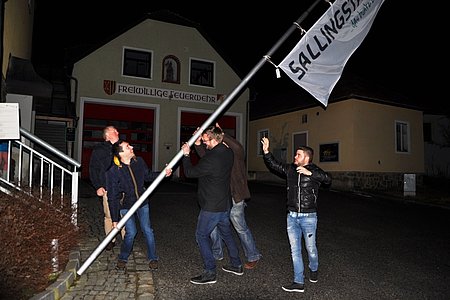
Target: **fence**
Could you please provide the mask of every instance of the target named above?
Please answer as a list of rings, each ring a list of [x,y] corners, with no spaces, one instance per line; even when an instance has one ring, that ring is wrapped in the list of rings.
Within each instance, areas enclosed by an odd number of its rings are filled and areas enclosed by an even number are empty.
[[[80,168],[81,164],[47,143],[20,127],[21,140],[8,140],[8,163],[7,170],[0,179],[0,190],[9,194],[14,189],[24,192],[34,197],[42,199],[45,194],[49,195],[51,201],[60,201],[60,206],[66,206],[65,199],[69,199],[72,213],[72,223],[77,226],[78,194],[78,187],[79,173],[76,168]]]

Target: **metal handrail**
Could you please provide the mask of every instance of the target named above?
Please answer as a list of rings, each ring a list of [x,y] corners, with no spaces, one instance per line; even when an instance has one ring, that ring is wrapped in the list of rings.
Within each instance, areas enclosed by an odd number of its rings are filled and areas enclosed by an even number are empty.
[[[63,160],[71,164],[75,167],[79,168],[81,167],[81,163],[80,163],[54,147],[49,144],[36,136],[32,134],[23,128],[20,128],[20,132],[22,137],[24,137],[37,144],[38,144],[48,151],[54,154]]]
[[[59,189],[59,195],[62,200],[65,195],[70,194],[71,203],[70,203],[72,214],[71,219],[73,224],[77,226],[78,194],[78,187],[79,173],[76,169],[81,167],[80,163],[24,129],[20,127],[20,131],[22,140],[8,140],[8,165],[5,176],[0,178],[0,182],[2,182],[11,188],[24,192],[32,196],[36,196],[42,199],[44,187],[48,189],[50,193],[50,199],[53,199],[56,190]],[[52,154],[57,158],[67,163],[73,170],[73,171],[43,154],[34,148],[36,144]],[[10,193],[10,191],[0,186],[0,189],[4,192]],[[66,183],[66,178],[71,182],[70,187]],[[39,190],[39,195],[35,195],[35,190]],[[28,189],[23,188],[27,185]]]

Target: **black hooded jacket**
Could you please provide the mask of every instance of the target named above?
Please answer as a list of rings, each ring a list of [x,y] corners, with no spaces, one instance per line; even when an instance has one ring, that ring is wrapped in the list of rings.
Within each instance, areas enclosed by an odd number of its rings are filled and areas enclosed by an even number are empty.
[[[106,189],[106,172],[111,166],[113,162],[112,144],[108,141],[104,141],[96,145],[92,153],[89,166],[89,170],[90,180],[95,189],[96,190],[102,187]]]

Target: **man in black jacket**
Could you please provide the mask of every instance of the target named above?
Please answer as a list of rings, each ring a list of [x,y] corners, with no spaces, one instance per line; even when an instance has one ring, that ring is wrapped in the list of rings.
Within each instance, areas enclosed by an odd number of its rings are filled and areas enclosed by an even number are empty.
[[[299,147],[296,151],[293,163],[282,163],[278,162],[269,150],[269,139],[264,137],[261,141],[264,154],[263,158],[265,163],[269,170],[273,171],[279,176],[286,178],[287,182],[287,231],[290,245],[294,271],[294,282],[288,285],[282,287],[282,289],[288,292],[304,292],[304,266],[302,256],[302,236],[304,237],[306,250],[308,255],[310,272],[309,281],[314,283],[318,281],[318,253],[316,245],[317,213],[317,201],[320,184],[331,184],[331,179],[328,174],[316,165],[312,163],[314,152],[312,148],[305,146]]]
[[[233,238],[232,229],[229,217],[229,213],[231,206],[231,198],[230,179],[233,162],[233,151],[222,143],[223,136],[223,132],[219,127],[211,126],[206,129],[202,134],[202,140],[209,151],[200,159],[197,165],[193,166],[190,159],[190,148],[187,142],[181,147],[184,155],[183,162],[184,173],[187,178],[198,178],[198,201],[201,209],[198,218],[196,232],[196,240],[203,260],[204,268],[202,275],[191,278],[190,282],[194,284],[211,284],[216,282],[216,261],[213,255],[210,235],[213,230],[217,226],[221,236],[227,247],[230,260],[230,265],[221,267],[224,271],[239,275],[243,275],[243,268],[238,248]]]
[[[96,145],[92,153],[89,166],[90,181],[96,191],[97,196],[102,198],[102,202],[104,214],[104,225],[105,235],[109,234],[113,227],[108,202],[106,187],[106,172],[111,166],[113,162],[113,157],[112,148],[113,144],[119,140],[119,133],[114,126],[108,126],[103,129],[103,137],[104,141]],[[115,238],[106,246],[106,250],[112,250],[115,244],[116,239]]]
[[[251,231],[246,222],[245,215],[246,200],[251,197],[247,181],[247,171],[245,163],[245,150],[241,143],[231,136],[224,132],[223,137],[223,143],[229,147],[233,151],[234,159],[231,175],[230,183],[232,198],[232,207],[230,213],[230,220],[239,237],[244,253],[248,260],[244,265],[244,269],[251,269],[255,268],[261,256],[257,247]],[[211,236],[213,248],[213,254],[216,260],[223,260],[223,253],[222,240],[216,227],[212,232]],[[197,153],[201,158],[207,153],[206,145],[202,141],[200,136],[194,144]],[[217,122],[216,127],[221,128]]]

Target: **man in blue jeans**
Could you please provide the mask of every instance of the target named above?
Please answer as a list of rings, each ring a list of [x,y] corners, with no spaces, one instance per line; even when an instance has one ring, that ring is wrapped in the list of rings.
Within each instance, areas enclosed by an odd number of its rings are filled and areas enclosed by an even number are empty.
[[[107,171],[106,178],[106,182],[108,194],[108,201],[113,227],[116,228],[121,217],[125,215],[145,191],[145,182],[152,182],[159,174],[159,172],[152,172],[142,158],[134,155],[133,147],[126,141],[119,140],[113,146],[114,162],[111,168]],[[158,257],[156,253],[155,239],[150,219],[150,206],[147,198],[125,224],[125,233],[118,258],[116,269],[120,270],[124,270],[130,254],[132,250],[135,237],[137,234],[136,217],[139,221],[140,227],[144,235],[147,247],[147,256],[150,270],[158,270]],[[172,170],[166,168],[166,177],[171,176]]]
[[[202,133],[201,137],[208,150],[195,166],[191,163],[190,156],[190,147],[188,143],[183,144],[182,149],[184,155],[183,162],[184,173],[187,178],[198,178],[198,202],[200,207],[200,211],[198,216],[196,232],[196,239],[203,261],[203,271],[201,275],[191,278],[190,282],[194,284],[211,284],[216,282],[216,261],[213,255],[210,236],[212,231],[217,227],[227,247],[230,260],[229,264],[222,267],[222,270],[237,275],[243,275],[243,268],[238,248],[234,240],[229,215],[231,204],[230,178],[233,161],[233,154],[232,150],[222,143],[223,137],[223,131],[218,127],[210,126]]]
[[[305,146],[297,148],[294,158],[293,163],[282,163],[276,160],[272,153],[269,150],[269,139],[264,137],[261,141],[264,154],[263,158],[267,168],[276,174],[285,178],[287,183],[287,231],[291,249],[291,253],[294,270],[294,282],[288,285],[282,286],[282,289],[288,292],[304,292],[304,266],[302,256],[302,236],[305,241],[305,246],[309,260],[309,281],[314,283],[318,281],[318,253],[316,245],[317,213],[317,201],[319,190],[321,184],[331,185],[331,179],[328,174],[312,162],[313,160],[314,152],[312,148]]]
[[[230,219],[239,237],[247,261],[244,265],[244,269],[251,269],[255,268],[260,258],[262,257],[256,246],[253,235],[246,222],[245,215],[246,200],[251,197],[247,181],[247,172],[245,164],[245,152],[243,147],[236,139],[224,132],[223,135],[223,143],[233,151],[234,159],[231,175],[231,180],[230,182],[232,198],[232,207],[230,213]],[[211,234],[213,253],[216,260],[223,260],[223,254],[222,239],[216,227]],[[200,138],[195,141],[195,150],[200,157],[204,156],[207,150]],[[221,128],[217,122],[216,127]]]

